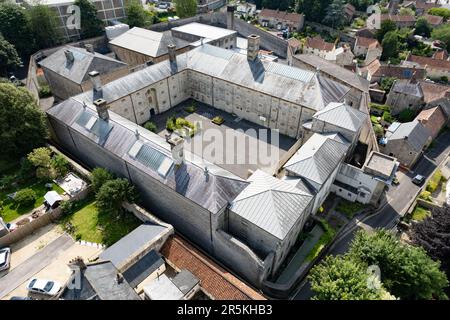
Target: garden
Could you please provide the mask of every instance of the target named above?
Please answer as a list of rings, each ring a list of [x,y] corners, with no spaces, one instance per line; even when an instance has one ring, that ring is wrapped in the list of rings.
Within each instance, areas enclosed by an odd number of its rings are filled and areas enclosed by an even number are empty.
[[[336,211],[337,211],[345,215],[347,218],[352,219],[355,214],[359,213],[368,206],[365,205],[357,202],[351,202],[347,200],[343,199],[341,199],[336,207]]]

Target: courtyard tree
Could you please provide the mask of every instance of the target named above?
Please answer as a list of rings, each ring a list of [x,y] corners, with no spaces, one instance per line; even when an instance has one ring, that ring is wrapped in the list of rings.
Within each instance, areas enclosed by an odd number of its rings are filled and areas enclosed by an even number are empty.
[[[58,17],[54,11],[50,7],[40,4],[28,6],[27,12],[29,16],[30,24],[33,34],[37,49],[42,49],[52,47],[59,43],[63,36],[61,31],[58,27]]]
[[[69,163],[66,158],[62,155],[61,154],[58,154],[54,155],[51,161],[51,166],[53,169],[55,173],[56,177],[62,177],[66,175],[69,171]]]
[[[145,9],[144,9],[140,0],[128,0],[126,5],[125,8],[126,14],[127,16],[126,21],[130,28],[137,27],[143,27],[147,26],[151,23],[150,19],[151,19],[150,15],[146,13]]]
[[[447,299],[444,290],[448,285],[448,281],[446,275],[440,269],[440,262],[432,260],[426,253],[424,249],[417,247],[401,243],[393,234],[385,230],[378,230],[372,233],[361,230],[356,235],[350,246],[349,257],[354,261],[363,265],[374,265],[378,266],[381,272],[381,281],[384,287],[395,296],[404,299]]]
[[[103,168],[98,167],[93,169],[91,173],[90,178],[91,185],[95,193],[97,193],[104,183],[114,178],[112,174],[110,172]]]
[[[35,149],[28,154],[27,158],[33,165],[36,169],[36,175],[38,178],[49,179],[55,178],[55,174],[54,170],[52,166],[52,160],[51,155],[52,153],[50,149],[46,147],[41,147]]]
[[[450,24],[444,24],[434,29],[433,30],[431,36],[434,39],[439,40],[445,43],[446,47],[447,50],[450,51]]]
[[[301,13],[306,13],[306,18],[311,21],[320,22],[322,21],[326,14],[326,11],[332,0],[297,0],[295,8],[296,12]]]
[[[174,0],[177,16],[181,18],[183,18],[190,17],[195,15],[197,11],[197,1],[195,0]]]
[[[399,15],[408,16],[415,16],[415,11],[412,9],[410,8],[406,8],[404,7],[399,10]]]
[[[110,180],[106,181],[100,188],[96,195],[96,205],[100,212],[104,212],[110,214],[116,214],[119,212],[123,202],[126,201],[134,201],[136,196],[134,188],[127,179],[117,178],[118,179]]]
[[[103,22],[97,16],[97,10],[94,4],[88,0],[76,0],[74,4],[80,8],[81,20],[80,18],[81,36],[83,38],[89,38],[99,36],[103,33]]]
[[[21,66],[21,60],[14,46],[5,39],[0,35],[0,77],[5,76],[3,77],[8,77],[8,71],[17,67]]]
[[[435,7],[428,10],[428,14],[438,16],[440,16],[444,18],[444,20],[446,20],[450,18],[450,9],[444,8]]]
[[[20,190],[19,190],[14,197],[14,202],[20,207],[26,208],[29,207],[33,206],[37,198],[35,191],[29,188],[25,188]]]
[[[415,27],[414,33],[417,35],[423,36],[426,37],[430,37],[432,29],[432,28],[428,21],[425,17],[420,17],[417,21]]]
[[[376,33],[376,37],[380,43],[384,38],[384,37],[387,33],[391,31],[395,31],[397,28],[396,23],[391,20],[388,19],[381,22],[380,28]]]
[[[344,9],[345,4],[344,0],[333,0],[329,5],[326,10],[326,14],[324,20],[324,22],[331,26],[333,28],[339,28],[343,26],[346,22],[347,19],[346,16]]]
[[[387,60],[391,58],[397,58],[399,53],[399,45],[398,36],[396,32],[395,31],[391,31],[387,33],[386,33],[381,44],[383,49],[382,56],[382,60]]]
[[[34,98],[25,88],[15,86],[8,83],[0,83],[0,138],[2,147],[2,151],[0,158],[15,157],[19,157],[25,155],[35,148],[43,145],[48,135],[44,114],[38,107]]]

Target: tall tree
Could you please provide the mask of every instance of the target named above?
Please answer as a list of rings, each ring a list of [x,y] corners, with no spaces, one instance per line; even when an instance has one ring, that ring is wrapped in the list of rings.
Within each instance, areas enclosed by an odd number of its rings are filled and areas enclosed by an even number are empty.
[[[44,114],[38,107],[34,98],[26,89],[6,83],[0,83],[0,139],[2,147],[2,151],[0,157],[13,156],[23,156],[35,148],[43,144],[48,135]]]
[[[347,19],[346,16],[344,9],[345,4],[344,0],[333,0],[333,2],[327,7],[326,11],[326,15],[324,19],[324,22],[331,26],[333,28],[339,28],[343,26],[346,22]]]
[[[94,4],[88,0],[76,0],[74,4],[80,8],[81,20],[80,18],[81,36],[83,38],[89,38],[98,36],[103,33],[103,23],[97,16],[97,10]]]
[[[126,201],[134,201],[136,196],[134,187],[130,184],[128,180],[117,178],[119,179],[110,180],[106,181],[100,188],[96,195],[96,205],[100,211],[111,214],[117,214],[119,211],[123,202]]]
[[[388,19],[381,22],[381,25],[379,30],[377,30],[376,35],[376,37],[380,43],[382,41],[386,33],[390,32],[391,31],[395,31],[397,28],[396,24],[391,20]]]
[[[428,10],[428,14],[432,15],[441,16],[446,20],[450,18],[450,9],[444,8],[432,8]]]
[[[382,60],[387,60],[390,58],[394,58],[398,57],[399,51],[399,47],[398,36],[396,32],[395,31],[391,31],[387,33],[386,33],[381,44],[383,49],[382,56]]]
[[[441,41],[445,43],[447,51],[450,51],[450,24],[444,24],[437,28],[433,29],[433,30],[431,35],[433,39],[436,39]]]
[[[20,66],[21,60],[14,46],[5,39],[0,35],[0,77],[4,76],[6,77],[9,70],[14,68]]]
[[[190,17],[195,15],[197,11],[197,1],[195,0],[174,0],[177,16],[181,18],[183,18]]]
[[[399,11],[399,15],[408,16],[415,16],[415,13],[413,9],[409,8],[401,8]]]
[[[36,4],[38,5],[29,6],[27,12],[29,16],[30,24],[33,34],[37,48],[38,49],[42,49],[52,47],[58,44],[61,40],[63,36],[60,28],[58,28],[58,17],[54,11],[50,7],[40,4]]]
[[[19,5],[9,2],[0,3],[0,33],[9,43],[13,44],[19,54],[24,57],[34,51],[34,40],[32,36],[32,31],[30,27],[30,21],[25,9]]]
[[[431,25],[429,23],[425,17],[419,17],[421,18],[417,19],[414,32],[417,36],[418,35],[426,37],[430,37],[432,29]]]
[[[381,280],[385,288],[395,296],[404,299],[427,299],[438,298],[443,299],[447,298],[444,292],[444,288],[448,287],[448,281],[446,275],[440,269],[440,263],[432,260],[422,248],[400,243],[398,239],[392,234],[385,230],[379,230],[370,234],[364,230],[357,233],[350,247],[349,256],[356,262],[366,265],[377,265],[381,271]]]
[[[318,22],[322,21],[326,14],[326,10],[332,0],[297,0],[296,9],[297,12],[305,14],[307,20]]]
[[[130,28],[135,27],[143,27],[147,26],[151,24],[150,17],[146,12],[144,9],[140,0],[128,0],[125,8],[126,14],[127,16],[126,21]]]

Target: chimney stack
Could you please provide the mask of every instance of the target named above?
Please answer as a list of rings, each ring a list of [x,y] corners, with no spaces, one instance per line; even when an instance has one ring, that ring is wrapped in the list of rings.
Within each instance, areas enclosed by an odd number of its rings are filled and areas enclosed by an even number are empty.
[[[100,118],[105,121],[108,121],[109,119],[109,115],[108,108],[106,100],[102,99],[98,99],[94,101],[94,104],[96,108],[99,118]]]
[[[66,58],[67,62],[69,63],[73,63],[74,61],[74,57],[73,52],[70,51],[70,50],[66,50],[64,51]]]
[[[171,147],[171,151],[173,160],[176,165],[180,165],[183,163],[184,159],[184,154],[183,149],[184,139],[176,134],[172,134],[166,137],[166,138]]]
[[[233,4],[228,4],[227,7],[227,29],[232,30],[234,30],[234,13],[236,9],[236,6]]]
[[[255,61],[258,57],[258,55],[260,47],[260,36],[253,34],[252,34],[247,37],[248,42],[247,51],[247,59],[250,61]]]
[[[94,49],[92,44],[85,44],[85,48],[87,52],[94,53],[95,53],[94,50]]]
[[[100,76],[99,72],[94,70],[94,71],[89,72],[89,74],[91,81],[93,89],[93,92],[95,99],[102,98],[102,85]]]
[[[170,63],[175,63],[176,65],[176,46],[174,44],[170,44],[167,46],[169,59]]]

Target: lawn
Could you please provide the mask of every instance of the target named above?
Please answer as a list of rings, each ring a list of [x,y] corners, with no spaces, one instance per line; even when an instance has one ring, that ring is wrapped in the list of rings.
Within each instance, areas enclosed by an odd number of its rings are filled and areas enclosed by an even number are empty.
[[[366,207],[366,205],[356,202],[351,202],[344,199],[341,199],[339,203],[336,207],[336,210],[345,215],[350,219],[357,213],[362,210]]]
[[[417,205],[412,214],[412,217],[411,217],[413,220],[420,221],[424,220],[427,216],[431,215],[431,211],[426,209],[422,207]]]
[[[24,214],[42,205],[44,200],[44,196],[48,191],[45,186],[45,182],[40,182],[36,179],[32,179],[26,182],[25,182],[14,188],[11,188],[0,192],[0,202],[2,202],[2,209],[0,209],[0,215],[6,223],[14,220]],[[8,194],[10,194],[25,188],[29,188],[33,190],[36,194],[37,198],[33,206],[27,207],[20,207],[12,200],[8,198]],[[54,190],[61,194],[65,191],[53,182],[52,184],[52,190]]]
[[[119,218],[106,213],[99,213],[94,200],[92,199],[85,201],[80,209],[62,219],[61,223],[64,227],[69,222],[74,226],[73,236],[78,240],[83,240],[91,242],[104,244],[108,246],[111,245],[140,225],[142,223],[134,216],[130,212]]]

